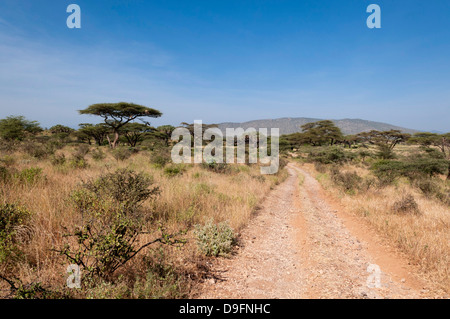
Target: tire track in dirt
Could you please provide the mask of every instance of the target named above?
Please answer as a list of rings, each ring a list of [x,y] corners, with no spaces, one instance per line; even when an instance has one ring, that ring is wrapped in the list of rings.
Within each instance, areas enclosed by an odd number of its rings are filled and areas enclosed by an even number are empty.
[[[303,286],[304,281],[300,263],[300,251],[296,243],[297,233],[293,226],[293,217],[299,214],[299,208],[292,205],[298,195],[298,187],[297,174],[294,169],[288,168],[290,175],[287,180],[271,191],[256,214],[242,232],[240,238],[241,243],[237,254],[229,259],[221,258],[216,260],[213,266],[213,273],[216,279],[211,279],[205,284],[200,298],[229,298],[227,299],[256,298],[272,299],[279,298],[294,299],[302,298],[304,293]]]
[[[366,225],[354,225],[352,232],[345,226],[349,224],[326,197],[319,183],[306,171],[292,163],[286,167],[290,174],[286,181],[279,185],[267,196],[260,209],[241,233],[241,245],[234,256],[215,260],[212,269],[215,279],[208,280],[201,289],[200,298],[230,299],[251,298],[283,299],[324,298],[419,298],[428,297],[420,290],[423,285],[411,274],[413,270],[402,260],[383,252],[385,248],[372,241],[366,242],[361,234],[370,233]],[[382,268],[377,281],[377,272],[367,272],[370,265]],[[388,264],[393,264],[400,273],[393,274]],[[301,187],[298,178],[299,174],[303,175]],[[375,279],[370,281],[368,286],[368,278]]]

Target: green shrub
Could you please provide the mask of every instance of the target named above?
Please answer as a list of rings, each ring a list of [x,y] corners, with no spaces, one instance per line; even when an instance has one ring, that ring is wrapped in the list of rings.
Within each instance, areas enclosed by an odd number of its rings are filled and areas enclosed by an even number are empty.
[[[185,170],[184,166],[175,164],[173,164],[164,168],[164,174],[167,176],[172,177],[183,174]]]
[[[160,226],[161,236],[155,240],[138,247],[138,238],[142,232],[145,219],[151,217],[143,214],[140,209],[142,202],[158,194],[158,187],[149,188],[153,183],[151,179],[141,174],[125,169],[119,169],[115,172],[105,174],[96,179],[86,182],[77,190],[72,193],[71,198],[81,216],[81,223],[67,236],[76,240],[66,243],[59,252],[71,262],[83,266],[84,279],[87,283],[95,285],[98,279],[110,281],[115,271],[126,263],[143,249],[152,244],[158,242],[165,244],[178,244],[183,242],[175,238],[177,236],[166,234],[164,228]]]
[[[137,173],[128,169],[117,169],[115,172],[107,173],[94,180],[89,181],[83,184],[83,188],[93,193],[98,198],[107,198],[114,201],[126,210],[131,210],[136,208],[144,201],[159,194],[159,187],[149,187],[153,185],[153,179],[150,177],[142,173]]]
[[[202,167],[208,170],[212,171],[216,173],[224,173],[222,174],[230,173],[231,171],[230,165],[226,163],[217,163],[214,161],[210,161],[208,162],[204,162],[202,163]]]
[[[392,159],[396,158],[396,156],[392,149],[387,145],[383,144],[380,144],[376,146],[378,149],[375,155],[379,158],[385,160]]]
[[[77,169],[84,169],[88,167],[89,167],[89,165],[86,159],[82,155],[78,154],[74,154],[70,160],[69,163],[70,167]]]
[[[418,179],[422,179],[427,176],[431,177],[440,174],[445,174],[448,170],[448,161],[444,160],[427,158],[418,158],[416,159],[409,159],[404,161],[394,160],[381,160],[374,163],[371,168],[375,176],[379,178],[380,181],[386,184],[393,183],[398,177],[406,177],[412,181]]]
[[[422,148],[427,157],[434,159],[441,159],[441,160],[446,158],[444,153],[436,149],[427,147]]]
[[[27,228],[27,224],[29,223],[31,217],[31,213],[23,207],[11,204],[2,204],[0,207],[0,264],[2,268],[11,271],[11,267],[19,260],[22,258],[23,254],[20,247],[20,242],[19,238]]]
[[[204,225],[196,225],[194,233],[197,241],[197,245],[199,249],[204,255],[209,256],[225,256],[231,253],[233,246],[235,243],[235,238],[234,233],[230,226],[226,222],[215,224],[211,220]]]
[[[349,162],[355,158],[355,156],[353,153],[345,151],[341,148],[337,147],[332,147],[330,148],[326,148],[319,150],[312,150],[308,155],[308,161],[315,163],[326,164],[335,164],[340,165]]]
[[[14,299],[59,299],[59,297],[56,293],[45,288],[44,288],[40,282],[36,283],[32,283],[27,285],[20,285],[15,293]]]
[[[45,179],[45,177],[42,173],[42,168],[32,167],[30,168],[24,169],[14,175],[15,179],[22,183],[30,185],[36,184],[38,182]]]

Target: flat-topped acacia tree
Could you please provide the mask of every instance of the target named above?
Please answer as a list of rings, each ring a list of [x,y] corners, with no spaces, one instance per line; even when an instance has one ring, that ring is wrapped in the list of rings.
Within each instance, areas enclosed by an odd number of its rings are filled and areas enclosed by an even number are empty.
[[[133,121],[138,118],[145,117],[151,117],[155,118],[163,116],[161,112],[155,109],[131,103],[121,102],[117,103],[104,103],[94,104],[83,110],[79,110],[80,114],[98,115],[104,119],[105,124],[109,126],[114,134],[113,142],[107,137],[111,148],[116,148],[120,135],[120,129],[125,125]]]

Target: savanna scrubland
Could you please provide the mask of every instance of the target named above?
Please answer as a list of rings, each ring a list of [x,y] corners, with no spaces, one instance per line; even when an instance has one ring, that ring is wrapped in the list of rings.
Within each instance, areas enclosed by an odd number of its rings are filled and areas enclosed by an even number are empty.
[[[283,137],[281,142],[284,146],[284,150],[311,172],[327,191],[337,199],[348,212],[363,218],[381,234],[408,256],[411,263],[419,266],[421,276],[434,283],[438,288],[448,292],[450,288],[450,182],[449,174],[450,142],[450,134],[417,133],[413,135],[405,134],[395,130],[382,132],[375,131],[362,133],[351,136],[342,137],[334,127],[330,131],[329,123],[324,123],[322,129],[319,124],[315,127],[304,127],[305,132]],[[328,133],[330,137],[323,139]]]
[[[111,148],[106,138],[93,146],[95,134],[86,134],[86,129],[93,129],[92,125],[85,124],[77,131],[59,125],[45,131],[23,118],[14,118],[34,126],[33,130],[24,129],[17,138],[3,138],[0,159],[0,280],[2,296],[6,298],[186,298],[195,294],[195,286],[208,276],[208,259],[229,254],[238,237],[239,231],[251,217],[252,213],[270,189],[282,181],[288,174],[282,169],[275,175],[261,176],[259,165],[189,164],[171,164],[169,139],[170,127],[149,130],[139,124],[120,136],[117,147]],[[71,263],[81,267],[81,289],[69,289],[66,284],[67,268]],[[131,140],[127,134],[131,131],[137,139]]]
[[[365,218],[381,234],[391,241],[421,268],[421,274],[448,292],[450,284],[449,279],[450,223],[449,134],[418,133],[413,136],[396,131],[381,132],[375,131],[345,136],[327,120],[302,126],[303,132],[280,137],[281,163],[279,172],[274,175],[260,175],[260,165],[206,163],[200,164],[175,164],[171,162],[170,150],[173,143],[170,139],[171,126],[152,128],[148,124],[129,123],[113,130],[105,124],[82,124],[78,130],[59,125],[46,130],[22,117],[11,117],[0,121],[1,146],[0,151],[0,290],[3,298],[186,298],[195,297],[197,286],[210,276],[208,271],[211,259],[228,257],[239,239],[239,234],[267,193],[286,178],[288,174],[283,168],[287,160],[298,162],[311,171],[328,192],[337,197],[349,212]],[[81,289],[67,288],[67,267],[72,264],[81,266]]]

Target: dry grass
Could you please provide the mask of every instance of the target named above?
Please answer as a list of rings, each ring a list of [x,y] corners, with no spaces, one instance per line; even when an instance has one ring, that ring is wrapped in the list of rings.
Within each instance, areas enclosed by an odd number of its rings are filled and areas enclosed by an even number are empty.
[[[334,197],[339,198],[341,202],[350,212],[363,217],[373,225],[376,230],[398,246],[409,258],[413,263],[419,265],[423,276],[427,278],[446,291],[450,292],[450,207],[435,199],[428,197],[412,186],[405,180],[401,180],[397,184],[381,188],[373,187],[366,191],[351,194],[345,193],[334,185],[327,174],[316,173],[312,164],[304,164],[306,168],[315,174],[321,183]],[[341,170],[357,172],[359,176],[370,177],[370,173],[366,168],[351,166],[346,166]],[[412,197],[417,205],[417,210],[397,210],[400,204],[410,203]]]
[[[33,238],[25,247],[27,262],[21,263],[15,276],[23,282],[40,282],[51,287],[60,287],[65,285],[67,260],[51,250],[63,244],[64,226],[71,225],[77,222],[77,214],[69,198],[71,193],[81,182],[97,177],[103,173],[125,167],[151,175],[161,191],[158,197],[145,203],[143,209],[153,215],[152,224],[146,226],[151,229],[157,221],[162,221],[169,230],[188,229],[187,239],[191,238],[191,230],[195,224],[203,224],[212,218],[216,222],[228,221],[230,225],[235,231],[239,231],[248,221],[256,207],[271,188],[288,176],[284,170],[273,176],[260,176],[259,166],[234,165],[230,173],[222,174],[213,172],[196,165],[186,165],[182,167],[183,173],[170,177],[161,169],[150,163],[150,153],[143,151],[122,162],[117,162],[106,148],[106,158],[100,161],[94,161],[89,153],[86,157],[90,166],[84,169],[77,169],[66,166],[60,167],[52,165],[50,159],[38,160],[20,152],[12,155],[16,162],[10,168],[17,171],[32,167],[42,168],[44,178],[31,185],[12,181],[6,183],[0,182],[0,203],[17,203],[29,209],[33,214],[32,220]],[[167,249],[168,258],[174,260],[189,269],[189,263],[199,258],[195,246],[191,241],[181,250]],[[71,147],[67,147],[58,154],[64,153],[68,160],[75,150]],[[0,288],[8,288],[3,281]]]

